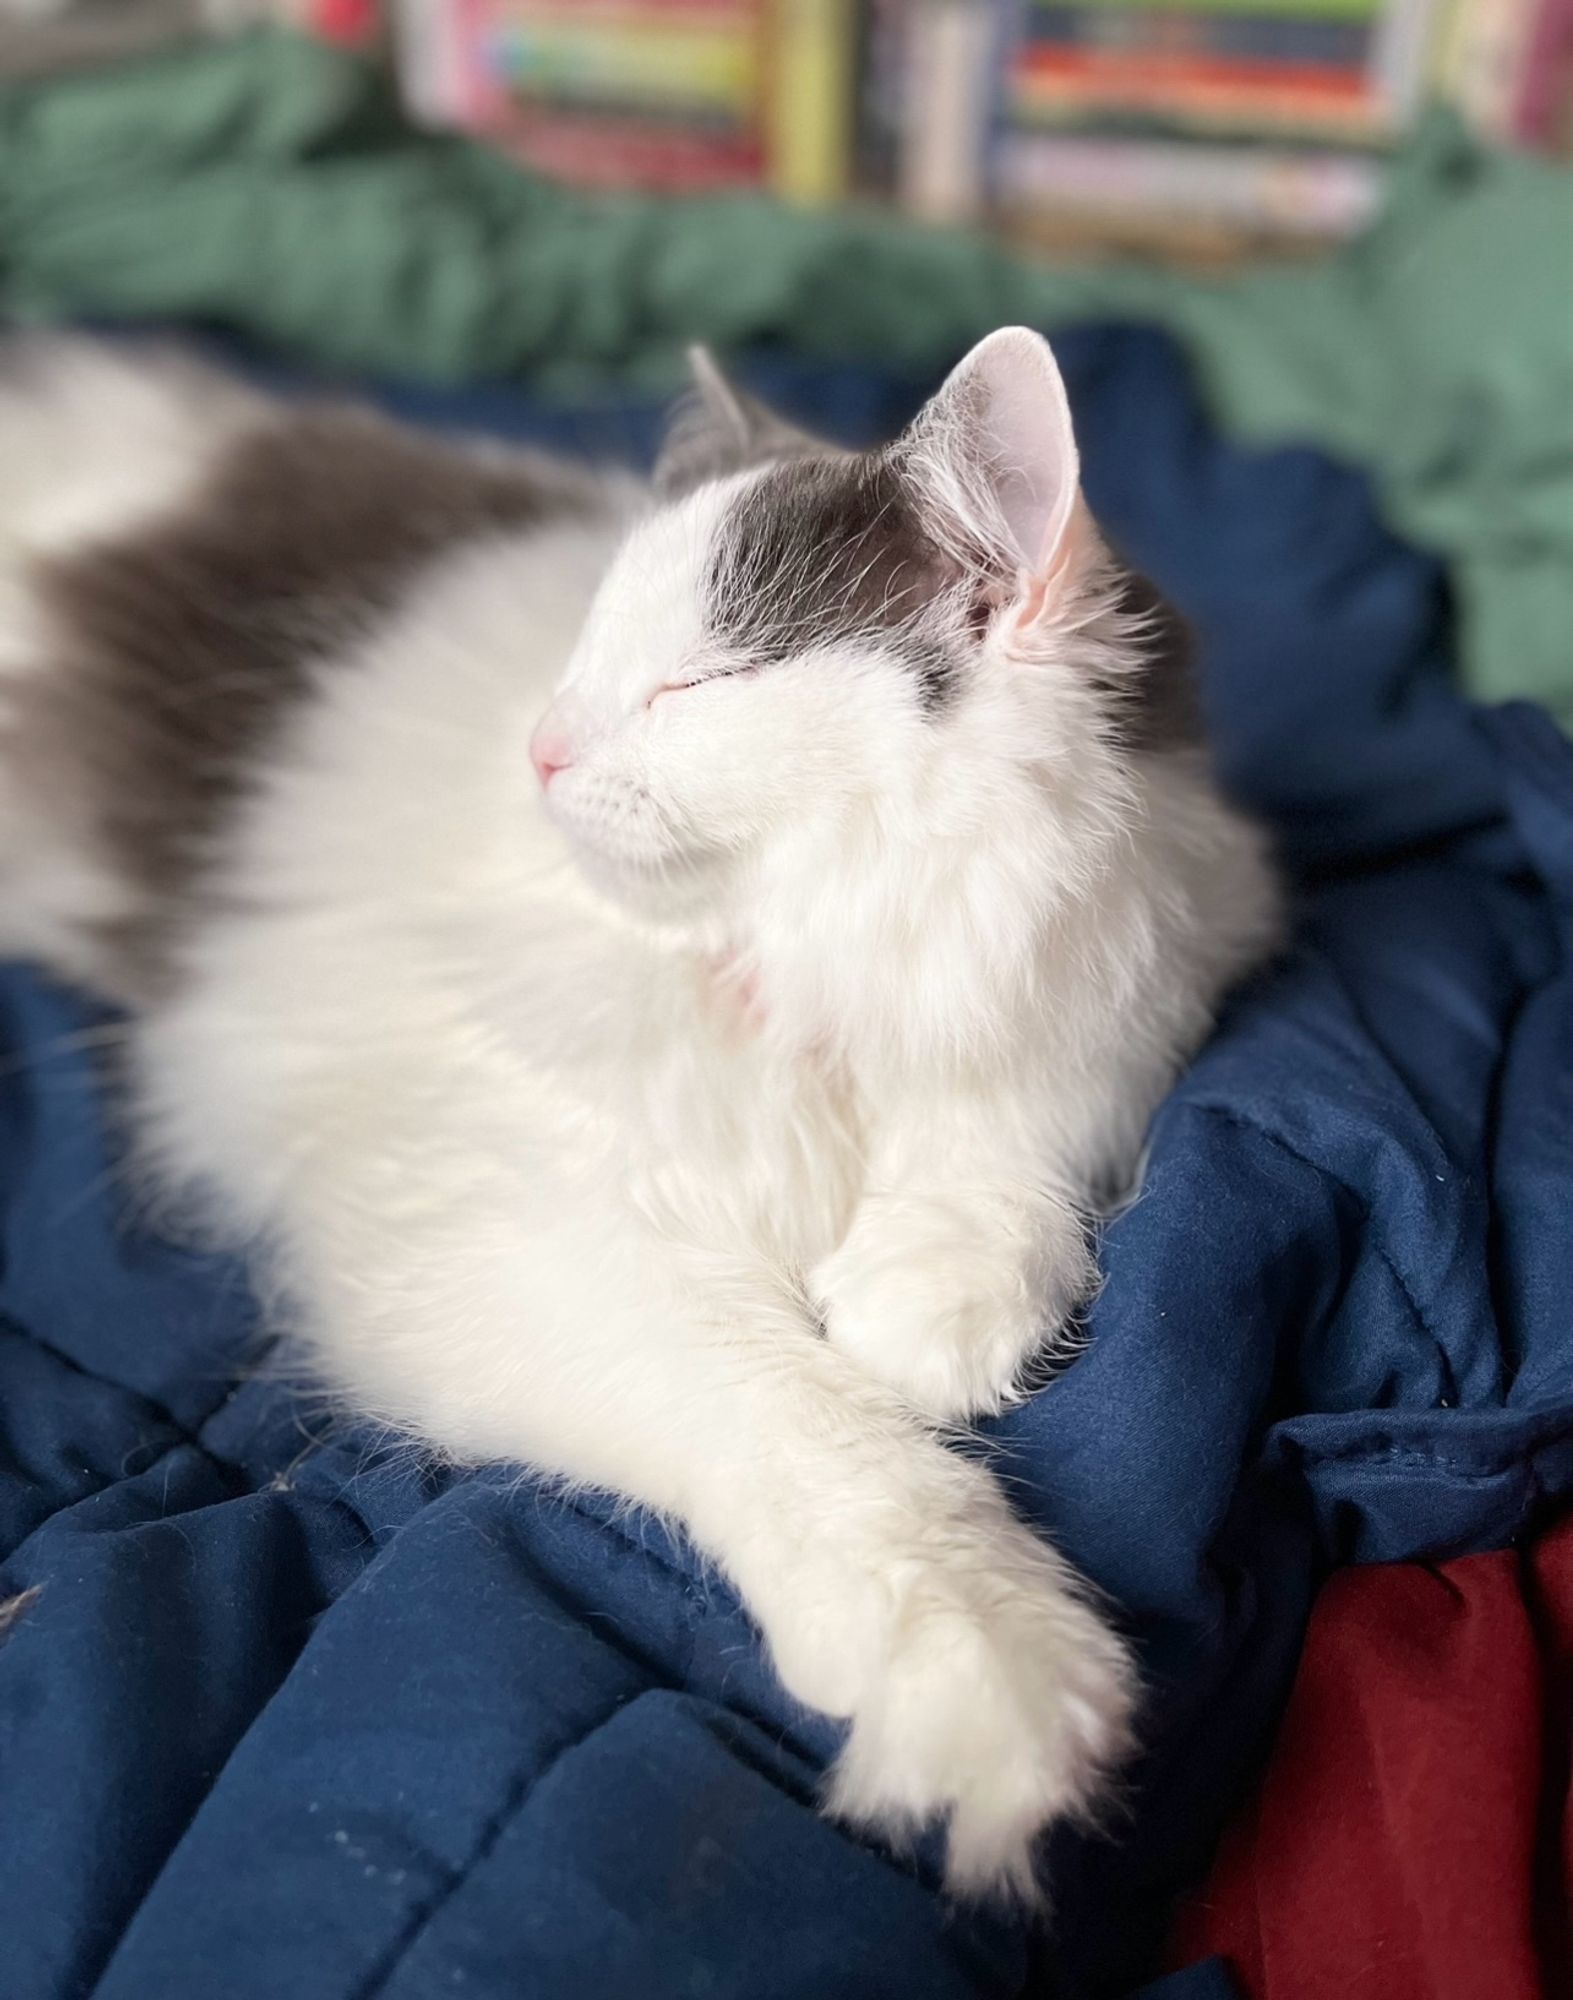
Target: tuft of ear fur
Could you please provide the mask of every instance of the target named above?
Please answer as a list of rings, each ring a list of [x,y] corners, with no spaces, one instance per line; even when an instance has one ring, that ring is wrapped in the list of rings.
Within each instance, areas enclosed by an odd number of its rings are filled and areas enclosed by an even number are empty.
[[[930,530],[946,549],[971,568],[984,568],[1040,604],[1046,584],[1062,572],[1075,552],[1083,512],[1079,503],[1079,459],[1064,383],[1047,341],[1027,328],[1012,326],[986,337],[960,362],[895,447],[917,489]]]
[[[706,483],[777,460],[828,453],[833,449],[791,425],[730,382],[706,347],[694,346],[687,355],[694,386],[674,411],[653,475],[656,489],[664,498],[676,499]]]

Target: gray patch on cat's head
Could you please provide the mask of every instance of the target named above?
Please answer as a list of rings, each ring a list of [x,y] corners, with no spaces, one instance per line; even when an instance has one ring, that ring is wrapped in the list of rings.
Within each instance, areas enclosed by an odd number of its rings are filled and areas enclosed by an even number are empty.
[[[875,641],[912,667],[926,711],[939,712],[964,668],[963,623],[927,616],[938,595],[964,587],[963,571],[926,528],[917,494],[903,472],[898,450],[859,456],[805,457],[773,466],[749,485],[729,507],[718,531],[706,583],[708,628],[718,645],[765,667],[820,645]],[[1097,681],[1106,697],[1112,740],[1125,751],[1153,753],[1195,746],[1202,736],[1190,629],[1148,579],[1116,559],[1113,614],[1122,627],[1122,650],[1135,660],[1134,669]],[[985,578],[974,593],[982,618],[991,600]]]
[[[757,400],[731,383],[705,348],[690,349],[691,391],[675,407],[652,475],[657,493],[664,499],[678,499],[702,485],[778,461],[833,454],[835,448],[786,422]]]
[[[937,592],[955,579],[954,567],[924,528],[912,490],[888,454],[801,457],[770,468],[737,498],[720,525],[706,582],[707,624],[717,644],[765,666],[819,646],[875,637],[912,667],[924,706],[936,709],[945,699],[956,662],[923,619]]]
[[[942,708],[963,662],[957,620],[925,617],[940,592],[956,590],[973,561],[980,565],[971,629],[978,629],[1008,578],[982,575],[992,559],[984,549],[959,555],[929,528],[909,464],[911,431],[886,450],[862,454],[839,451],[790,426],[728,382],[705,349],[693,350],[694,392],[679,410],[655,476],[663,497],[676,498],[699,485],[752,470],[759,475],[728,508],[717,537],[706,583],[709,634],[720,646],[767,666],[819,645],[873,639],[905,659],[914,671],[924,706],[932,714]],[[1111,608],[1136,669],[1103,679],[1088,665],[1107,699],[1111,739],[1127,752],[1156,753],[1195,746],[1202,737],[1191,630],[1147,578],[1113,557],[1117,586]],[[977,384],[963,384],[952,399],[982,394]]]

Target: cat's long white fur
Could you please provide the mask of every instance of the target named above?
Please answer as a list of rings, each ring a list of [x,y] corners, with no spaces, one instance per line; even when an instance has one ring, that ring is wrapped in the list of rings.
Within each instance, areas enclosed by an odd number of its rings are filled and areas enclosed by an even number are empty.
[[[610,489],[606,514],[469,547],[423,575],[405,606],[298,708],[211,865],[209,914],[185,932],[171,995],[137,1022],[133,1050],[143,1136],[165,1179],[198,1194],[230,1240],[265,1245],[318,1368],[356,1406],[462,1459],[506,1459],[622,1493],[679,1521],[740,1589],[791,1692],[852,1725],[830,1788],[835,1810],[889,1834],[946,1815],[950,1882],[961,1890],[1031,1889],[1033,1839],[1050,1820],[1087,1809],[1130,1734],[1134,1686],[1124,1647],[1054,1552],[1013,1518],[990,1472],[946,1447],[935,1424],[995,1406],[1092,1283],[1082,1217],[1094,1186],[1131,1168],[1151,1109],[1232,977],[1259,955],[1273,927],[1273,891],[1257,839],[1220,804],[1195,752],[1118,756],[1080,685],[1075,619],[1011,640],[1007,604],[943,728],[918,711],[903,669],[868,647],[833,648],[738,682],[692,687],[701,569],[748,471],[629,525],[627,488]],[[36,672],[16,573],[32,519],[105,528],[104,486],[124,479],[117,398],[149,394],[116,363],[90,364],[54,404],[63,436],[99,438],[103,464],[71,459],[77,497],[48,491],[59,448],[0,491],[0,650],[8,673]],[[26,868],[1,800],[0,922],[9,945],[91,972],[73,924],[117,895],[79,856],[60,878]],[[528,740],[554,687],[576,758],[543,795],[530,772]],[[125,494],[125,509],[165,504],[181,482],[181,391],[172,386],[153,495]],[[1033,395],[1010,335],[991,365]],[[192,479],[211,439],[187,432]],[[0,443],[21,414],[0,396]]]

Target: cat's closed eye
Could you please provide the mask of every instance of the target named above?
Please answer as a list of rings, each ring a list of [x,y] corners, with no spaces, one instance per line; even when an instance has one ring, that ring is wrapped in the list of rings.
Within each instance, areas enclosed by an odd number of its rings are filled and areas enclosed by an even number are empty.
[[[665,696],[686,692],[721,681],[751,676],[761,672],[762,662],[746,661],[712,671],[694,675],[688,678],[662,684],[651,693],[644,704],[647,710],[658,700]]]

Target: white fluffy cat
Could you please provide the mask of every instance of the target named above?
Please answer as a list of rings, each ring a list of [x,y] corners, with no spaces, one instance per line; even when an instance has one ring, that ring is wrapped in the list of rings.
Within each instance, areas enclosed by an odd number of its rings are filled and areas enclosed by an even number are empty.
[[[944,1447],[941,1426],[999,1406],[1094,1285],[1083,1213],[1132,1170],[1149,1115],[1231,983],[1271,945],[1277,898],[1260,838],[1222,804],[1177,709],[1140,588],[1112,559],[1083,505],[1064,388],[1042,339],[1011,329],[983,341],[894,447],[852,456],[785,430],[705,365],[652,492],[524,455],[439,444],[357,411],[278,407],[192,365],[55,341],[17,349],[0,383],[0,941],[130,1004],[138,1127],[158,1171],[267,1268],[319,1371],[354,1405],[461,1460],[508,1460],[616,1491],[676,1519],[741,1590],[793,1695],[851,1724],[828,1794],[832,1810],[890,1835],[943,1818],[953,1887],[1031,1893],[1035,1835],[1088,1805],[1129,1736],[1134,1684],[1123,1646],[1056,1554],[1015,1520],[989,1471]]]

